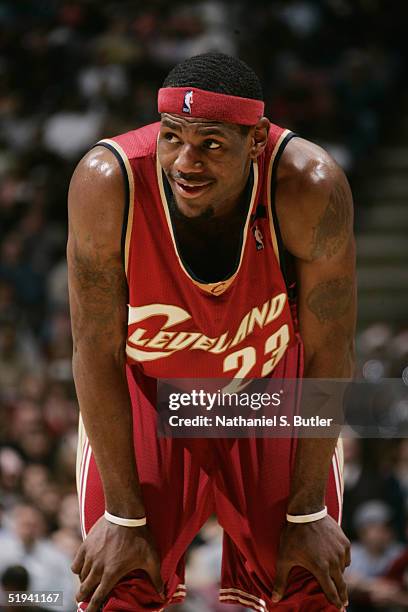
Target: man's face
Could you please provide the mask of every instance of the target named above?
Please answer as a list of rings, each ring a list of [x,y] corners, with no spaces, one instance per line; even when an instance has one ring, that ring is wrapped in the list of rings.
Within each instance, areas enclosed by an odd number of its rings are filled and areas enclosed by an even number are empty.
[[[243,133],[238,125],[216,122],[199,118],[187,118],[176,115],[163,114],[158,144],[158,154],[160,163],[170,184],[178,210],[184,216],[194,218],[218,215],[232,208],[238,201],[245,187],[249,173],[253,140],[254,128],[250,128],[247,133]]]
[[[44,535],[44,519],[40,512],[35,507],[22,505],[16,507],[13,514],[14,522],[14,529],[16,534],[25,545],[30,545],[36,540]]]
[[[391,527],[384,523],[379,522],[377,523],[370,523],[360,529],[358,533],[361,543],[373,554],[382,554],[393,541],[393,533]]]

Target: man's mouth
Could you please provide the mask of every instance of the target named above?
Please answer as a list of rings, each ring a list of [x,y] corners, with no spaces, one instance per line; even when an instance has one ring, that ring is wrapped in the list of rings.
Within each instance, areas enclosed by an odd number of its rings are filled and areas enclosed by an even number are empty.
[[[193,182],[187,181],[183,179],[172,179],[176,190],[181,196],[191,198],[200,196],[201,194],[213,184],[213,181]]]

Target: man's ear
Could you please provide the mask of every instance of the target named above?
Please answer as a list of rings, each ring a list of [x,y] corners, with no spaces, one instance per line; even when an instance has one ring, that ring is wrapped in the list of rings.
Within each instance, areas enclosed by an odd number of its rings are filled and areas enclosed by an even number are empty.
[[[266,117],[262,117],[254,127],[252,138],[251,148],[250,155],[252,159],[256,159],[264,150],[267,144],[269,128],[270,128],[270,121]]]

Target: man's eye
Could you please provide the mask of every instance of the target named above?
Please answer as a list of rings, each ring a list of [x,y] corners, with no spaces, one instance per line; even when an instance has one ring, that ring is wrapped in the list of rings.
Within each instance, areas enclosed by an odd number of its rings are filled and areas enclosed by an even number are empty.
[[[216,141],[211,139],[207,139],[204,143],[205,147],[213,150],[218,149],[222,146],[221,145],[220,143]]]
[[[172,133],[166,133],[164,136],[165,139],[172,144],[175,144],[180,142],[179,138],[174,134]]]

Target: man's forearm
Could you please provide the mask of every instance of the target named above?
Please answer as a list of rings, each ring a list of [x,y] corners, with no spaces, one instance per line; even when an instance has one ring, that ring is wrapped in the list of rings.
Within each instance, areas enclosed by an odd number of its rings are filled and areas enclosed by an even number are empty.
[[[309,514],[320,510],[324,505],[328,474],[337,442],[338,437],[318,438],[304,438],[298,438],[294,470],[291,485],[291,490],[288,507],[288,514]],[[332,350],[327,354],[323,351],[310,360],[306,359],[304,378],[350,378],[353,370],[353,351],[346,348],[338,353]],[[343,398],[337,397],[337,393],[332,402],[339,402]]]
[[[324,505],[325,493],[329,470],[336,444],[338,439],[330,438],[319,439],[311,438],[302,438],[298,440],[296,454],[295,466],[292,480],[290,497],[287,510],[289,514],[310,514],[321,510]]]
[[[134,452],[132,411],[126,378],[124,358],[117,358],[108,350],[101,347],[92,347],[92,351],[87,348],[76,348],[73,361],[74,376],[81,413],[87,435],[89,439],[102,480],[107,510],[120,516],[133,518],[144,515],[144,509],[137,472]]]

